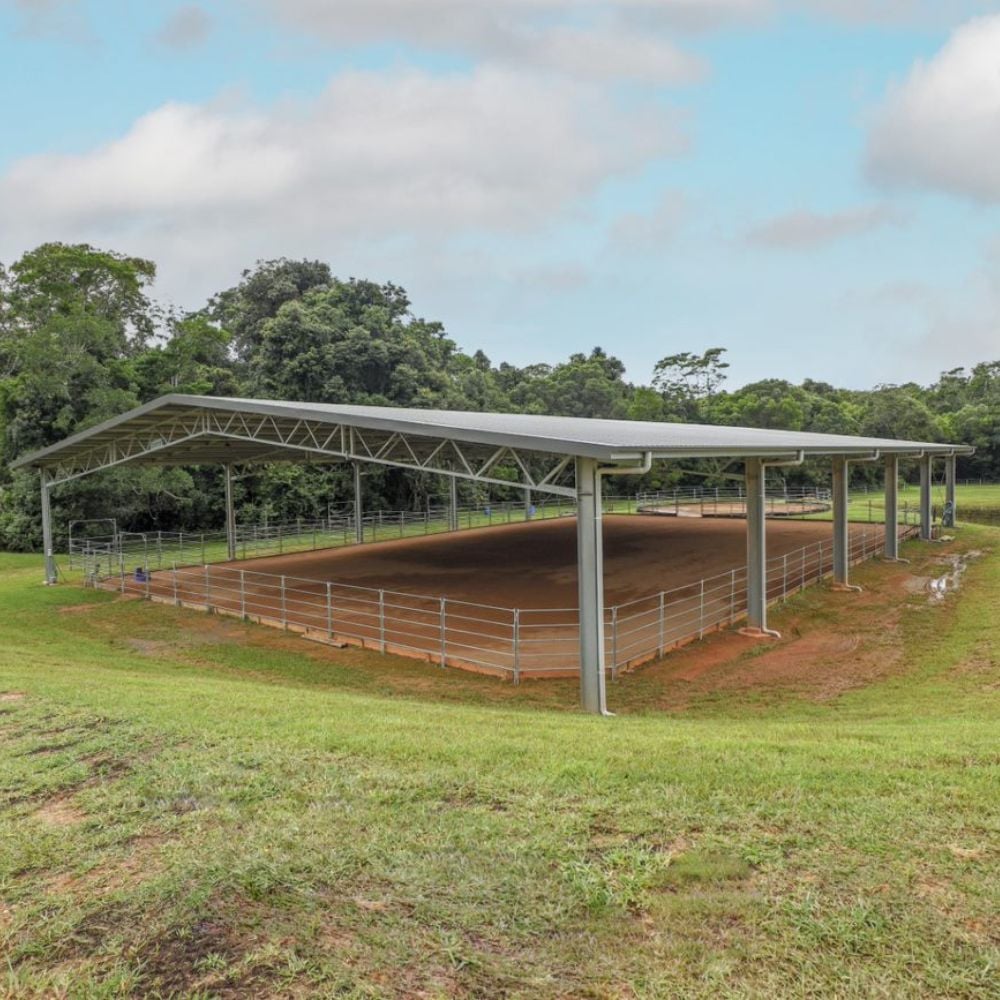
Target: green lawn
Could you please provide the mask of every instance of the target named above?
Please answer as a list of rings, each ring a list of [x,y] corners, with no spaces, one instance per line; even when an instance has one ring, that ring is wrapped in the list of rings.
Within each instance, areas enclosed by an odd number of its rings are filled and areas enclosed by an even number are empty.
[[[957,485],[956,490],[956,504],[959,520],[981,523],[1000,524],[1000,485]],[[851,498],[852,515],[861,519],[870,506],[876,520],[880,520],[884,510],[885,500],[883,492],[877,491],[866,494],[854,492]],[[901,510],[906,507],[911,513],[919,511],[919,486],[909,484],[899,490],[898,500]],[[943,485],[937,484],[932,487],[932,503],[937,509],[939,516],[945,502],[945,489]]]
[[[670,997],[997,997],[1000,956],[998,836],[1000,684],[1000,530],[968,526],[947,546],[907,543],[908,568],[871,564],[855,571],[864,596],[812,588],[773,615],[788,638],[774,647],[720,635],[611,686],[612,720],[581,716],[571,682],[539,682],[520,687],[358,650],[330,650],[269,629],[68,586],[43,589],[38,557],[0,556],[0,941],[6,959],[0,993],[11,996]],[[901,575],[934,575],[942,554],[973,548],[987,553],[969,564],[961,592],[938,603],[900,586]],[[734,657],[707,674],[695,667],[740,641]],[[850,649],[815,639],[851,632]]]

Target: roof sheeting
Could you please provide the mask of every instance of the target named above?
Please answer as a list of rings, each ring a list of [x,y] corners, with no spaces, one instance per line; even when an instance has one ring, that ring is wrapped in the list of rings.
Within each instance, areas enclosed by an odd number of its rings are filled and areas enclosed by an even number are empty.
[[[171,394],[14,461],[12,467],[52,467],[74,461],[78,457],[152,431],[183,416],[235,414],[246,420],[269,418],[282,421],[344,427],[496,448],[505,446],[553,455],[582,456],[607,461],[633,461],[649,451],[654,458],[707,457],[773,457],[791,454],[865,456],[873,452],[905,454],[972,453],[972,448],[948,444],[725,426],[579,418],[539,415],[433,410],[214,397]],[[119,459],[150,464],[277,460],[274,443],[256,443],[249,434],[228,435],[206,431],[176,444],[165,442],[162,448]],[[324,450],[287,444],[288,451],[335,459],[338,448]]]

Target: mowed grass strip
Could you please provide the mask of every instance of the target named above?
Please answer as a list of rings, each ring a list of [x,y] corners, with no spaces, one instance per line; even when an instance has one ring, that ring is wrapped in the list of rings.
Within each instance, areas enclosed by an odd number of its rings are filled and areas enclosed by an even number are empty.
[[[354,650],[332,651],[261,627],[69,587],[41,588],[38,558],[0,556],[0,942],[5,960],[1,991],[13,996],[184,996],[996,997],[998,966],[998,707],[1000,687],[1000,531],[967,527],[950,545],[907,544],[913,577],[936,575],[942,555],[977,548],[958,593],[938,602],[888,586],[896,567],[871,564],[856,573],[868,590],[856,603],[823,587],[807,590],[774,615],[788,642],[737,646],[714,683],[687,668],[726,636],[624,678],[610,690],[617,719],[578,715],[574,683],[508,684]],[[884,651],[891,630],[894,665],[828,688],[803,682],[809,667],[832,676]],[[850,628],[857,641],[849,655],[820,654],[810,636]],[[795,643],[812,652],[793,674],[759,672],[774,658],[794,659]]]

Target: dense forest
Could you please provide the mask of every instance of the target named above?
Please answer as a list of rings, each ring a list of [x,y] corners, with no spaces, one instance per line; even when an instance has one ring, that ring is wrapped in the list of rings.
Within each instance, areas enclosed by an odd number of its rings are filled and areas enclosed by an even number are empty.
[[[933,385],[881,385],[866,391],[848,390],[810,379],[798,385],[772,378],[727,391],[724,347],[698,354],[680,351],[659,361],[648,386],[626,382],[623,363],[598,347],[557,364],[517,366],[460,351],[440,323],[419,317],[400,286],[336,277],[325,262],[281,260],[258,262],[235,287],[217,293],[199,310],[183,314],[164,309],[151,298],[154,263],[84,245],[44,244],[0,271],[0,549],[36,548],[40,535],[37,477],[8,470],[9,461],[168,392],[452,409],[512,411],[626,419],[696,422],[961,442],[977,446],[975,457],[960,459],[959,477],[1000,479],[1000,360],[944,372]],[[126,467],[64,485],[57,493],[58,525],[75,518],[114,516],[129,529],[215,527],[222,521],[221,478],[218,469],[131,469]],[[239,480],[239,517],[246,522],[265,513],[274,520],[319,516],[349,496],[348,468],[276,463]],[[385,469],[365,478],[371,506],[397,509],[423,505],[442,484]],[[686,469],[682,463],[661,467],[632,489],[712,481],[723,469]],[[824,482],[829,474],[824,463],[790,471],[789,480]],[[878,470],[858,468],[858,476],[876,476]]]

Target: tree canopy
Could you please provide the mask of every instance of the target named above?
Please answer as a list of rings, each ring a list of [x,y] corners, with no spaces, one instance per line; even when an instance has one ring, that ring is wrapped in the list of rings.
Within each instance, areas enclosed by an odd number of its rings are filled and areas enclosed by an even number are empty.
[[[683,421],[962,442],[976,446],[977,454],[961,462],[961,474],[1000,479],[1000,360],[947,371],[932,385],[883,385],[861,392],[807,379],[798,385],[772,378],[731,389],[725,387],[728,367],[723,346],[698,353],[679,349],[656,363],[649,385],[629,383],[622,362],[599,346],[556,364],[496,364],[481,351],[463,353],[438,322],[415,315],[406,292],[397,285],[336,276],[322,261],[276,259],[256,263],[235,286],[213,295],[202,309],[181,315],[159,307],[149,294],[157,270],[151,261],[81,245],[47,243],[0,270],[0,548],[28,548],[39,542],[37,485],[28,473],[11,474],[9,461],[167,392],[478,410],[495,410],[623,419]],[[222,489],[217,469],[132,469],[126,466],[98,477],[76,481],[60,489],[61,518],[115,515],[127,529],[212,527],[220,520]],[[244,516],[316,516],[349,489],[344,470],[290,465],[260,469],[239,493]],[[374,507],[420,501],[433,484],[388,471],[374,471],[366,486]],[[651,474],[646,485],[682,481],[691,469],[678,462]],[[816,464],[790,474],[822,481],[829,470]]]

